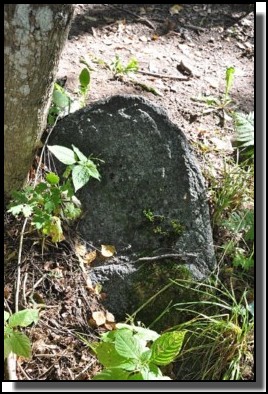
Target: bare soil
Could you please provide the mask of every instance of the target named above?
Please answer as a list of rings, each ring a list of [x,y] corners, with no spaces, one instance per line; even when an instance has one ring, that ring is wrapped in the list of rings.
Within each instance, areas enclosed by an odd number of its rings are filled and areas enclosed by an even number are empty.
[[[77,95],[79,74],[83,67],[79,58],[84,57],[92,67],[90,92],[87,99],[88,105],[108,96],[119,94],[141,95],[165,108],[173,122],[181,128],[196,150],[202,169],[212,165],[216,172],[221,168],[224,157],[232,154],[233,125],[230,119],[223,120],[221,111],[209,111],[209,107],[196,100],[200,96],[213,96],[219,98],[224,94],[226,67],[235,66],[235,78],[230,94],[232,101],[230,108],[247,113],[254,110],[254,21],[253,6],[248,4],[183,4],[174,9],[171,4],[112,4],[77,4],[73,24],[59,64],[58,79],[64,81],[66,90],[73,96]],[[59,246],[47,245],[42,256],[40,241],[31,233],[25,235],[21,268],[20,309],[30,307],[34,304],[42,305],[39,324],[26,330],[33,344],[33,357],[29,360],[18,358],[17,373],[19,380],[89,380],[101,367],[78,337],[79,332],[91,342],[96,340],[99,333],[113,327],[113,323],[107,320],[105,325],[93,325],[92,313],[96,311],[106,312],[101,303],[104,297],[109,296],[91,288],[81,267],[72,232]],[[16,280],[16,261],[22,223],[15,221],[6,214],[5,224],[5,308],[14,311],[14,291]],[[133,76],[116,77],[109,67],[117,54],[125,66],[133,56],[139,61],[139,72]],[[153,94],[134,82],[132,78],[138,83],[155,88],[159,95]],[[252,379],[251,364],[245,373],[245,379]]]

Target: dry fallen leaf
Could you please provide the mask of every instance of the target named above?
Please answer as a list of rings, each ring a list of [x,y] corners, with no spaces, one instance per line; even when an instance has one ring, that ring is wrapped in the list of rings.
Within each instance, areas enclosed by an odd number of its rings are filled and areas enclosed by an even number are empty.
[[[116,327],[115,323],[105,323],[104,326],[108,331],[111,331],[115,329]]]
[[[105,313],[102,311],[96,311],[98,312],[93,312],[92,314],[92,318],[97,326],[101,326],[101,325],[105,324],[106,320]]]
[[[116,250],[114,246],[112,245],[101,245],[101,252],[102,256],[107,257],[112,257],[116,252]]]
[[[106,312],[106,321],[110,323],[114,323],[115,322],[115,318],[113,314],[107,311]]]
[[[77,242],[75,244],[75,253],[76,255],[81,256],[83,257],[87,252],[86,246]]]
[[[173,15],[178,14],[183,8],[183,6],[178,4],[176,4],[172,6],[169,10],[170,14]]]
[[[95,250],[94,250],[90,252],[85,255],[83,259],[84,259],[84,263],[86,264],[90,264],[91,263],[96,259],[97,255],[97,251]]]

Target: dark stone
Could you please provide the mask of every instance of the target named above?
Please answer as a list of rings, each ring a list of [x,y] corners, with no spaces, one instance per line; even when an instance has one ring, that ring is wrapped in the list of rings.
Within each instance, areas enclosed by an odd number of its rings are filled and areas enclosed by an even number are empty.
[[[73,144],[86,155],[91,155],[106,161],[98,167],[102,177],[100,182],[93,179],[77,194],[82,203],[85,213],[77,229],[86,240],[98,247],[102,244],[112,244],[117,248],[118,258],[93,269],[92,278],[103,283],[104,291],[109,290],[107,303],[113,313],[119,308],[118,299],[125,306],[119,310],[123,313],[128,312],[129,298],[135,277],[140,265],[133,262],[140,256],[151,256],[166,253],[193,253],[197,256],[186,259],[187,265],[195,277],[203,278],[215,267],[215,261],[211,227],[205,187],[202,175],[187,141],[182,131],[170,121],[164,111],[143,98],[135,96],[114,96],[70,115],[59,122],[50,138],[49,145],[57,144],[69,147]],[[153,223],[144,216],[144,210],[151,210],[155,216]],[[165,265],[164,261],[156,264]]]

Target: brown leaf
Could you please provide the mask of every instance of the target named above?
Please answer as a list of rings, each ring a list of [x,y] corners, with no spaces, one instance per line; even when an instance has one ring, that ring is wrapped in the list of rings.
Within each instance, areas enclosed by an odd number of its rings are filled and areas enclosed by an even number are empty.
[[[105,324],[106,320],[105,313],[102,311],[92,312],[92,317],[95,322],[97,326],[101,326],[101,325]]]
[[[74,250],[75,248],[75,254],[78,256],[82,256],[82,257],[87,253],[87,249],[86,246],[77,242],[75,244]]]
[[[112,245],[101,245],[101,252],[102,256],[107,257],[112,257],[116,252],[116,250],[114,246]]]
[[[116,324],[114,323],[105,323],[104,326],[108,331],[111,331],[115,329],[116,328]]]
[[[84,259],[84,263],[86,264],[90,264],[91,263],[96,259],[97,255],[97,251],[95,250],[94,250],[90,252],[85,255],[83,259]]]
[[[110,323],[114,323],[115,322],[115,318],[113,314],[107,311],[106,312],[106,321]]]

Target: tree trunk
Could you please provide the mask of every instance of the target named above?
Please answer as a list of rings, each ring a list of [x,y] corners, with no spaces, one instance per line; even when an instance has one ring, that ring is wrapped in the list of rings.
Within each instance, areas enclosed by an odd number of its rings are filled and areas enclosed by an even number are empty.
[[[9,197],[12,190],[21,188],[26,178],[34,156],[35,150],[38,145],[43,131],[46,126],[47,117],[53,85],[60,55],[69,30],[74,8],[72,4],[5,4],[4,8],[5,38],[4,47],[5,89],[5,97],[4,114],[5,118],[4,131],[4,148],[5,152],[4,165],[4,184],[5,196]]]

